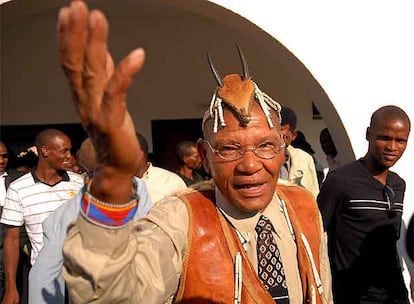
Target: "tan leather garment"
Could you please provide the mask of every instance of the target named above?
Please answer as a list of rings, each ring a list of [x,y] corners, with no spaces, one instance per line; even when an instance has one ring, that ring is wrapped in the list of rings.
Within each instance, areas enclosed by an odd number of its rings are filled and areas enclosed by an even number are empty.
[[[240,252],[242,259],[243,273],[242,304],[254,303],[269,304],[274,302],[269,293],[265,290],[247,256],[233,228],[216,208],[214,201],[214,191],[206,191],[190,193],[182,197],[186,204],[189,212],[189,241],[188,251],[180,281],[180,286],[176,299],[176,303],[234,303],[234,261],[236,253]],[[317,293],[316,286],[308,256],[301,241],[300,234],[304,232],[309,242],[315,262],[319,267],[319,244],[320,236],[317,207],[311,194],[297,187],[278,186],[278,194],[281,199],[285,200],[296,238],[298,244],[298,261],[304,297],[304,303],[311,303],[312,293],[314,294],[314,303],[321,303]],[[299,222],[304,223],[303,227],[299,227]],[[299,202],[294,204],[290,202]]]

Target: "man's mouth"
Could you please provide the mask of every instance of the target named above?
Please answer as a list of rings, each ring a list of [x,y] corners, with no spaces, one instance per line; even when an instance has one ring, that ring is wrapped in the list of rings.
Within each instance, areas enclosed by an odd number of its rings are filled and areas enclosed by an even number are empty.
[[[398,156],[393,154],[384,154],[383,156],[386,161],[394,161],[398,159]]]
[[[264,183],[251,183],[247,184],[242,184],[234,185],[234,188],[237,189],[254,189],[259,187]]]

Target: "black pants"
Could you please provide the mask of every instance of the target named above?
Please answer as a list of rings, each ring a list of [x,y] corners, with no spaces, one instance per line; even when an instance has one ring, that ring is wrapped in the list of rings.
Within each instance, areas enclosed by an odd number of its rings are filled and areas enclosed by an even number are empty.
[[[384,279],[379,281],[378,277],[372,278],[370,272],[359,272],[348,270],[334,272],[332,278],[334,300],[334,304],[409,304],[408,293],[403,280],[401,270],[395,271],[386,275]]]

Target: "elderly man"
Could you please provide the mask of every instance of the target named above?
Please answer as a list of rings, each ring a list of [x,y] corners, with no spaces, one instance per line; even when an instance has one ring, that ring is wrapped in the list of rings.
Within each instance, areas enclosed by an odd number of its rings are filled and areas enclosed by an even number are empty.
[[[205,167],[213,177],[212,187],[193,191],[185,195],[169,197],[154,207],[146,218],[137,222],[130,221],[139,203],[132,189],[132,178],[136,171],[139,149],[130,115],[126,109],[126,90],[134,73],[140,69],[144,60],[144,51],[138,48],[121,61],[115,70],[107,52],[106,39],[108,27],[105,17],[98,11],[89,12],[83,2],[75,1],[60,11],[59,24],[61,61],[73,90],[76,105],[83,124],[92,138],[98,157],[94,177],[84,194],[81,214],[70,229],[64,248],[65,264],[64,273],[72,303],[98,302],[103,303],[164,303],[171,295],[180,303],[308,303],[331,303],[330,272],[327,257],[326,242],[323,236],[321,219],[315,202],[310,193],[297,187],[276,187],[279,171],[284,159],[284,146],[280,132],[280,106],[256,86],[245,69],[243,75],[228,75],[222,80],[212,66],[218,85],[211,107],[204,117],[203,127],[204,137],[197,145]]]

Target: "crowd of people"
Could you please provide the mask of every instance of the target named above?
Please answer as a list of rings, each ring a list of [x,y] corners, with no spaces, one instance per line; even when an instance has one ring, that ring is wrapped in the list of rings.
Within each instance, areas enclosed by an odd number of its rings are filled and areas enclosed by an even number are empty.
[[[409,292],[404,283],[396,243],[400,235],[404,196],[406,185],[403,179],[390,169],[405,152],[410,131],[410,120],[404,110],[394,105],[386,105],[373,112],[366,130],[368,149],[364,156],[348,164],[342,162],[327,128],[321,131],[320,141],[329,163],[329,172],[321,177],[321,171],[303,134],[297,130],[297,116],[293,110],[280,104],[264,92],[252,79],[242,50],[237,47],[242,73],[222,76],[208,55],[208,62],[217,85],[202,121],[203,138],[196,142],[182,141],[175,147],[180,166],[175,173],[156,166],[148,160],[148,142],[135,128],[126,104],[127,90],[134,75],[140,71],[145,58],[143,48],[135,49],[114,67],[107,45],[108,22],[102,12],[96,10],[90,11],[82,1],[72,1],[70,5],[61,9],[58,19],[58,35],[60,62],[72,91],[73,101],[88,136],[75,154],[71,154],[71,139],[58,129],[45,129],[36,136],[34,149],[27,153],[36,153],[36,164],[25,173],[8,168],[9,150],[0,140],[1,272],[0,296],[4,304],[29,303],[277,303],[409,303]]]

